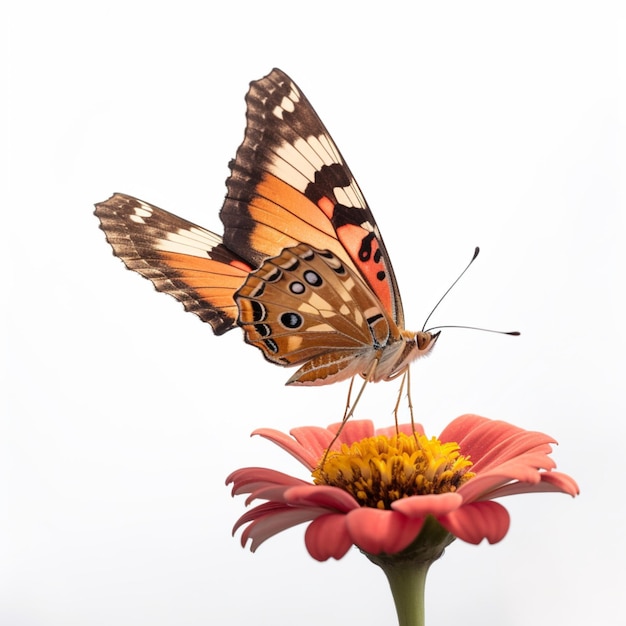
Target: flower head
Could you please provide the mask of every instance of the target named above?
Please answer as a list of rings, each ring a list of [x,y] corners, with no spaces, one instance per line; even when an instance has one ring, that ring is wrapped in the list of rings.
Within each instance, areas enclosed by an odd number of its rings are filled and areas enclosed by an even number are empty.
[[[313,472],[314,483],[337,486],[352,494],[360,505],[381,509],[389,509],[394,501],[411,496],[453,492],[462,484],[475,475],[469,471],[471,461],[459,453],[458,445],[453,442],[443,444],[435,438],[429,440],[424,434],[399,432],[389,436],[378,434],[350,444],[342,443],[341,450],[329,452]]]
[[[268,538],[283,530],[304,522],[310,522],[305,537],[307,549],[315,559],[341,558],[353,544],[369,555],[395,554],[407,549],[434,520],[450,539],[440,541],[440,552],[454,537],[476,544],[486,538],[491,544],[500,541],[508,532],[509,516],[505,508],[492,500],[502,496],[523,493],[554,491],[577,495],[578,487],[572,478],[554,470],[555,464],[549,456],[553,439],[541,433],[526,431],[510,424],[473,415],[464,415],[451,422],[437,438],[427,438],[421,429],[414,433],[409,425],[375,430],[371,421],[350,420],[345,424],[330,451],[326,453],[339,428],[338,423],[327,428],[307,427],[293,429],[289,435],[270,429],[254,431],[280,446],[301,462],[313,475],[312,483],[266,468],[246,468],[235,471],[226,480],[233,485],[233,495],[248,494],[247,504],[257,500],[267,501],[252,508],[237,521],[234,531],[247,524],[242,536],[242,546],[251,538],[253,551]]]

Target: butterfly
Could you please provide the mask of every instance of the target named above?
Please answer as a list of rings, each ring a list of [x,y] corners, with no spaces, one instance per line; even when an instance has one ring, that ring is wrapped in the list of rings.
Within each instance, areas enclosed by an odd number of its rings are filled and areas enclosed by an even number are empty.
[[[360,376],[367,381],[390,380],[408,372],[410,362],[430,352],[440,333],[405,331],[402,303],[395,275],[379,229],[359,187],[326,128],[302,92],[284,72],[276,68],[263,78],[252,82],[246,96],[247,124],[244,139],[231,163],[226,198],[220,213],[224,228],[223,237],[139,199],[118,193],[96,206],[95,213],[113,251],[127,266],[150,280],[156,288],[180,300],[185,308],[210,324],[216,336],[241,326],[246,342],[260,349],[268,361],[283,366],[300,366],[286,384],[320,386]]]

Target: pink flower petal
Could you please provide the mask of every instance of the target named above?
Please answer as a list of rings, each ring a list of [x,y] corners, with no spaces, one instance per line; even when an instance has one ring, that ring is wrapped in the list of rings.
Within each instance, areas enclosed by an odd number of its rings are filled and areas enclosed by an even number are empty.
[[[514,435],[494,446],[474,463],[474,471],[487,471],[511,460],[518,459],[525,455],[542,455],[544,458],[552,452],[548,438],[540,433],[523,433]],[[472,458],[476,458],[475,453],[469,452]],[[462,454],[469,448],[463,447]]]
[[[557,491],[561,491],[575,497],[580,493],[580,488],[574,479],[563,473],[555,471],[550,472],[542,473],[542,483],[548,486],[548,485],[552,487]],[[547,490],[552,492],[552,489]]]
[[[424,522],[423,518],[410,518],[396,511],[385,510],[363,507],[349,512],[346,516],[346,524],[352,541],[361,549],[371,554],[379,554],[383,553],[392,554],[400,551],[407,547],[417,536]]]
[[[290,430],[290,434],[305,448],[315,456],[314,464],[311,468],[311,470],[316,468],[325,451],[328,447],[333,439],[334,435],[328,428],[312,427],[298,427]]]
[[[275,513],[281,513],[285,511],[290,510],[288,506],[283,503],[271,502],[266,502],[247,511],[236,522],[232,530],[233,534],[244,524],[254,521]]]
[[[308,468],[310,472],[316,467],[320,460],[324,449],[332,439],[332,435],[325,429],[317,427],[303,427],[295,430],[298,436],[298,440],[277,430],[265,428],[255,430],[252,434],[261,436],[271,441],[286,451]]]
[[[541,481],[544,474],[540,469],[551,469],[554,465],[553,460],[543,455],[528,454],[521,456],[517,459],[505,462],[487,471],[477,472],[477,476],[460,487],[458,493],[462,494],[466,502],[482,499],[487,499],[493,491],[513,481],[529,485],[537,484]]]
[[[283,504],[286,503],[285,495],[288,489],[280,484],[280,486],[274,485],[266,485],[252,492],[245,501],[246,506],[247,506],[256,500],[266,500]],[[306,486],[310,488],[310,485]]]
[[[306,485],[311,484],[278,471],[262,468],[250,467],[240,469],[233,472],[227,477],[226,484],[233,483],[232,495],[239,495],[252,492],[267,485],[276,484],[286,486]]]
[[[502,421],[492,420],[474,415],[463,415],[449,424],[440,435],[441,441],[455,441],[459,444],[462,454],[470,456],[474,465],[472,470],[478,473],[509,460],[530,452],[538,452],[547,455],[552,451],[550,443],[556,443],[553,439],[542,433],[527,431]]]
[[[510,520],[507,510],[498,503],[491,501],[469,503],[449,514],[438,518],[438,522],[447,530],[460,539],[473,544],[478,544],[485,538],[492,544],[497,542],[504,538],[509,528]]]
[[[313,558],[319,561],[324,561],[330,558],[340,559],[344,556],[353,543],[346,526],[346,516],[341,514],[329,514],[318,517],[308,527],[305,534],[305,542],[307,549]]]
[[[579,494],[579,488],[576,482],[568,475],[558,472],[543,472],[541,475],[541,481],[535,484],[521,483],[513,483],[504,485],[496,489],[490,490],[485,496],[491,499],[512,495],[528,493],[553,492],[558,492],[565,493],[573,497]]]
[[[376,429],[376,435],[382,435],[390,438],[396,435],[398,432],[407,435],[411,435],[415,433],[419,435],[425,434],[422,424],[415,423],[414,427],[410,424],[400,424],[396,429],[395,425],[383,428]]]
[[[338,512],[345,513],[359,507],[359,505],[352,495],[345,491],[336,487],[321,485],[310,485],[291,488],[285,494],[286,502],[293,506],[306,507],[324,507]]]
[[[431,515],[437,517],[451,512],[463,505],[463,497],[458,493],[446,493],[444,494],[422,495],[409,497],[394,501],[391,504],[392,509],[401,513],[411,518],[422,518]]]
[[[339,445],[336,447],[339,448],[342,443],[350,444],[372,436],[376,433],[375,432],[372,420],[355,420],[351,419],[346,422],[338,422],[330,425],[328,428],[334,435],[341,427],[342,429],[337,441]]]
[[[242,534],[241,543],[244,548],[248,539],[252,540],[250,548],[253,553],[263,542],[282,531],[305,522],[313,520],[318,517],[327,513],[325,510],[301,509],[285,507],[271,511],[264,515],[252,521],[245,529]],[[243,523],[240,519],[233,532]]]
[[[488,418],[484,418],[477,415],[469,414],[465,414],[455,419],[447,425],[441,433],[439,439],[443,442],[447,442],[454,441],[458,443],[476,429],[483,425],[485,421],[489,421]]]

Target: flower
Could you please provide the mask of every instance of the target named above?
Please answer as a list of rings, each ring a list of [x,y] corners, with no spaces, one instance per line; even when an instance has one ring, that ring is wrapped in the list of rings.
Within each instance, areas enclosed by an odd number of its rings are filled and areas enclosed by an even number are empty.
[[[281,531],[304,522],[310,522],[305,535],[306,548],[315,559],[342,558],[353,544],[371,557],[393,555],[410,549],[424,549],[424,536],[432,549],[423,560],[432,562],[455,537],[475,545],[486,539],[490,544],[502,540],[509,529],[509,513],[493,499],[508,495],[539,492],[561,492],[574,496],[579,493],[575,481],[567,475],[553,470],[556,466],[550,455],[554,440],[545,434],[527,431],[507,423],[473,415],[464,415],[452,421],[437,438],[428,439],[419,426],[414,433],[410,425],[375,430],[371,420],[351,420],[341,426],[294,428],[288,435],[272,429],[260,429],[254,432],[280,446],[301,462],[313,474],[313,483],[270,469],[254,467],[236,470],[227,479],[227,484],[233,483],[232,495],[249,494],[245,504],[265,500],[244,514],[236,523],[233,532],[246,525],[241,538],[242,546],[251,538],[251,550],[255,551],[263,542]]]

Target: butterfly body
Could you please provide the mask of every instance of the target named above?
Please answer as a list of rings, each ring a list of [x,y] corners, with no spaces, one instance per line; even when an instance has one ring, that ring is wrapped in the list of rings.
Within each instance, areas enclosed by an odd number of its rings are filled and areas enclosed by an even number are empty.
[[[275,69],[267,77],[252,83],[247,96],[247,126],[244,140],[230,166],[231,174],[227,182],[228,193],[220,215],[225,227],[223,237],[131,196],[116,194],[96,207],[96,214],[114,252],[130,268],[151,280],[158,290],[171,294],[220,334],[238,326],[244,330],[246,342],[260,349],[268,361],[284,366],[301,366],[287,384],[322,385],[361,375],[372,381],[389,380],[405,372],[411,361],[431,351],[439,334],[405,331],[401,299],[389,257],[370,209],[335,144],[305,97],[284,73]]]

